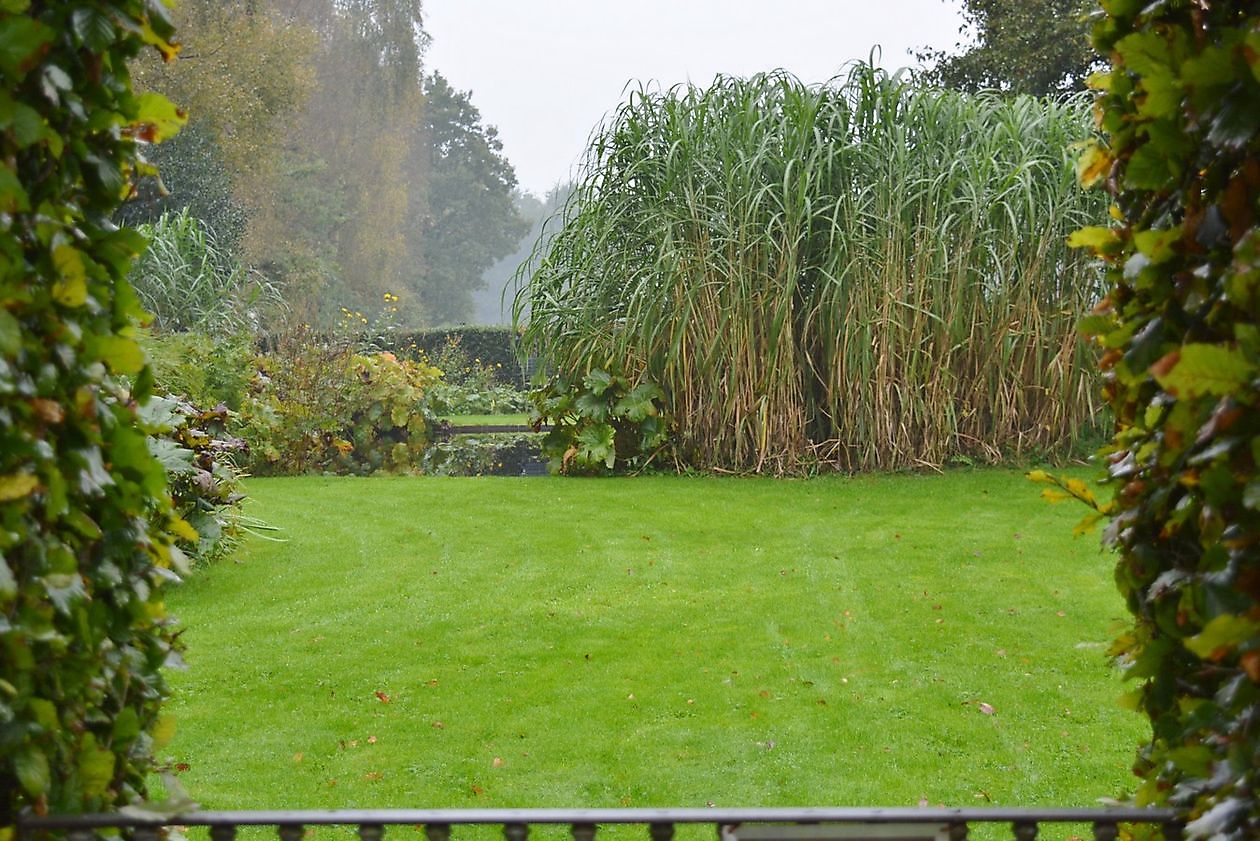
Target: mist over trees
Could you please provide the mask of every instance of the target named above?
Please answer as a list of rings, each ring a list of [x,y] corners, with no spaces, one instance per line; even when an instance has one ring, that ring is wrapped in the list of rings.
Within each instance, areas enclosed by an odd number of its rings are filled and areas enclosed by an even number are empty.
[[[146,57],[132,67],[137,87],[164,93],[189,111],[189,127],[176,138],[149,151],[162,180],[150,180],[119,214],[127,222],[154,222],[165,212],[188,209],[243,261],[282,290],[291,319],[330,327],[348,310],[371,315],[381,312],[387,294],[396,310],[389,317],[409,326],[472,321],[484,271],[517,248],[529,225],[516,208],[516,176],[493,127],[483,123],[469,93],[457,91],[422,63],[427,42],[420,0],[184,0],[173,14],[184,44],[179,59],[168,64]]]
[[[515,288],[513,284],[518,268],[529,262],[536,264],[535,246],[544,232],[544,224],[563,207],[573,189],[573,183],[556,184],[541,199],[528,191],[516,190],[513,196],[516,211],[529,225],[528,232],[519,240],[515,250],[486,269],[482,277],[482,286],[474,294],[474,322],[481,324],[510,324]],[[548,240],[558,229],[558,221],[547,227]]]

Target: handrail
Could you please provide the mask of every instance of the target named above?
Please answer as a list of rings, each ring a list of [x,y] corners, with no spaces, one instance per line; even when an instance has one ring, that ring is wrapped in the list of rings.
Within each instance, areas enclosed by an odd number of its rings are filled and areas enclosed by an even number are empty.
[[[439,809],[227,811],[195,811],[172,815],[128,811],[123,813],[39,816],[23,813],[17,823],[19,839],[40,831],[147,828],[172,825],[222,827],[270,825],[280,827],[351,825],[376,829],[396,825],[424,825],[428,827],[481,824],[500,825],[518,835],[521,828],[532,824],[543,825],[572,824],[575,830],[593,825],[640,824],[653,828],[652,837],[657,838],[659,827],[677,824],[713,824],[720,828],[743,824],[901,824],[950,826],[950,838],[965,839],[967,825],[981,823],[1010,823],[1019,838],[1035,838],[1039,823],[1089,823],[1100,841],[1115,838],[1118,823],[1161,825],[1168,840],[1181,838],[1181,813],[1171,809],[1127,807],[1086,808],[926,807],[864,808],[853,807],[769,808],[722,807],[718,808],[611,808]]]

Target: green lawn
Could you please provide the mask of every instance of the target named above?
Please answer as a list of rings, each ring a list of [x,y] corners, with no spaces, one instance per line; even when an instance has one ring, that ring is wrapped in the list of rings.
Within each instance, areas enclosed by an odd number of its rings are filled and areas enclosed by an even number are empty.
[[[448,421],[453,426],[511,425],[529,425],[531,416],[527,413],[517,413],[515,414],[448,415],[441,419]]]
[[[1014,472],[976,471],[945,475],[789,480],[654,477],[623,480],[476,478],[319,478],[250,480],[251,513],[282,529],[288,543],[252,542],[239,560],[203,570],[170,599],[185,624],[190,670],[172,675],[178,734],[165,753],[204,808],[744,805],[1036,805],[1086,806],[1129,785],[1131,760],[1146,724],[1114,703],[1122,688],[1103,657],[1112,624],[1125,613],[1096,537],[1071,538],[1079,510],[1040,502],[1037,488]]]

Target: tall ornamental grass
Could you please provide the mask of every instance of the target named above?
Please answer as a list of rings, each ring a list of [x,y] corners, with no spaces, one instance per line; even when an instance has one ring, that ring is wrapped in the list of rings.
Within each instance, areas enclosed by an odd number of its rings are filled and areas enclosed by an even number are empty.
[[[1077,187],[1068,147],[1090,134],[1086,103],[988,96],[918,88],[865,64],[824,86],[807,86],[783,73],[717,80],[709,89],[638,90],[594,136],[579,184],[555,221],[561,225],[532,276],[522,279],[515,306],[524,351],[569,374],[610,365],[662,385],[678,424],[684,461],[699,468],[791,472],[822,465],[844,470],[889,469],[1058,451],[1090,431],[1097,409],[1092,393],[1089,352],[1076,336],[1073,322],[1098,298],[1098,270],[1064,244],[1068,233],[1106,213],[1100,200]]]

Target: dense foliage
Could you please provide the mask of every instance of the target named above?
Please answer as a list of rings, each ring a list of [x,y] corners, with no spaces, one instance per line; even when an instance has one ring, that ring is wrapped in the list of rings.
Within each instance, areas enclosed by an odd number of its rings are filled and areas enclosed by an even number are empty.
[[[514,198],[517,177],[504,155],[495,127],[482,125],[480,113],[472,103],[470,93],[454,90],[440,73],[428,75],[424,87],[428,158],[428,209],[422,241],[424,265],[419,290],[425,318],[433,324],[455,324],[471,318],[475,293],[483,286],[483,274],[503,256],[516,248],[529,227],[518,212]]]
[[[1103,213],[1103,203],[1078,189],[1066,148],[1089,134],[1084,104],[919,89],[864,64],[833,85],[809,88],[783,75],[718,80],[709,90],[636,91],[594,140],[579,184],[563,209],[562,227],[515,301],[523,351],[573,381],[612,362],[634,383],[650,379],[662,388],[689,463],[695,467],[782,472],[825,466],[848,470],[946,464],[950,459],[994,460],[1063,448],[1096,423],[1091,360],[1076,336],[1074,314],[1093,306],[1099,294],[1097,268],[1065,246],[1067,233]]]
[[[465,359],[494,370],[496,379],[503,383],[522,385],[527,380],[515,351],[516,334],[510,326],[461,326],[448,328],[436,328],[418,331],[398,331],[392,341],[392,351],[399,354],[420,351],[441,367],[450,347],[454,344]],[[444,369],[444,373],[451,374],[458,373]]]
[[[670,445],[671,422],[663,409],[664,393],[652,382],[633,384],[622,375],[596,368],[580,378],[555,374],[532,394],[536,427],[550,423],[551,429],[542,441],[541,450],[551,472],[581,475],[601,475],[644,469],[653,463]]]
[[[1105,183],[1114,198],[1115,228],[1083,228],[1074,241],[1092,247],[1108,264],[1109,293],[1085,325],[1103,344],[1104,392],[1116,415],[1116,437],[1103,451],[1116,492],[1104,541],[1119,554],[1115,577],[1136,620],[1114,649],[1141,685],[1131,700],[1152,719],[1154,739],[1142,750],[1137,769],[1143,780],[1139,802],[1171,804],[1188,810],[1192,837],[1239,840],[1260,837],[1260,477],[1260,86],[1260,3],[1140,3],[1135,0],[1105,0],[1093,34],[1095,47],[1110,57],[1114,68],[1092,80],[1101,93],[1096,111],[1109,140],[1091,147],[1080,162],[1083,181]]]
[[[228,556],[243,537],[243,515],[239,504],[244,498],[239,465],[247,450],[246,442],[230,432],[231,416],[226,406],[219,405],[211,409],[200,409],[187,401],[169,397],[153,396],[140,405],[141,426],[150,435],[149,448],[166,472],[174,511],[195,530],[195,537],[188,533],[177,543],[195,562],[208,563]]]
[[[367,313],[386,292],[397,297],[399,322],[412,326],[470,321],[483,270],[515,249],[525,228],[511,200],[516,179],[492,127],[484,124],[468,93],[453,90],[439,75],[423,72],[425,35],[420,0],[182,0],[173,11],[186,44],[178,63],[141,62],[135,70],[142,85],[188,106],[193,120],[188,133],[160,152],[168,195],[149,189],[125,213],[132,220],[154,222],[163,212],[185,208],[208,225],[219,242],[281,289],[298,320],[329,328],[338,320],[340,306]]]
[[[189,525],[170,514],[164,474],[138,428],[133,399],[145,399],[152,381],[133,332],[141,309],[124,277],[145,242],[135,232],[114,227],[109,220],[139,170],[138,141],[157,140],[175,130],[183,118],[159,95],[133,95],[126,63],[147,44],[170,56],[174,51],[164,4],[138,0],[100,0],[92,4],[9,1],[0,4],[0,289],[0,838],[9,834],[17,810],[73,812],[115,808],[141,799],[154,745],[164,731],[157,714],[166,688],[159,668],[177,653],[160,590],[184,563],[172,534],[196,539]],[[118,377],[132,378],[130,395]]]
[[[212,228],[185,207],[179,211],[163,213],[153,224],[140,224],[138,229],[150,242],[128,277],[156,331],[169,332],[193,329],[220,336],[258,330],[268,319],[284,309],[278,288],[257,271],[249,269],[220,241]]]
[[[359,354],[351,347],[310,340],[310,336],[298,332],[258,359],[258,373],[241,411],[243,422],[241,433],[251,447],[251,472],[262,475],[325,472],[341,473],[404,472],[417,470],[430,442],[431,416],[425,395],[441,375],[438,370],[422,362],[400,359],[391,353]]]
[[[1086,77],[1100,62],[1100,57],[1089,45],[1086,15],[1096,5],[1090,0],[963,0],[961,12],[965,23],[959,31],[966,41],[956,45],[954,54],[928,48],[915,57],[929,63],[922,77],[929,83],[966,91],[996,90],[1014,94],[1049,95],[1084,91]]]

